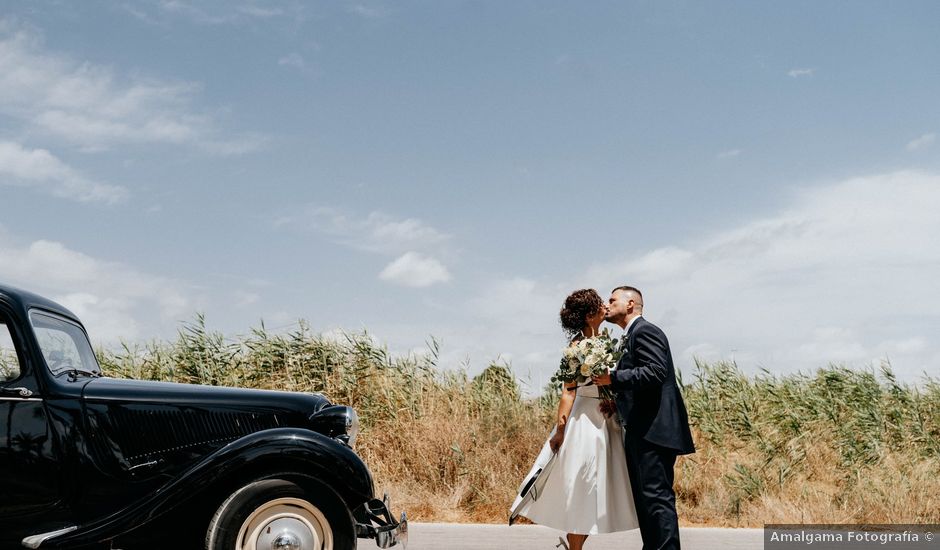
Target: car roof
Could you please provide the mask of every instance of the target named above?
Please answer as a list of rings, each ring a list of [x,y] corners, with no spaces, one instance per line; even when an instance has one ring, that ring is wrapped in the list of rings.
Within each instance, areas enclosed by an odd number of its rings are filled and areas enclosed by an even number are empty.
[[[25,314],[30,308],[40,308],[57,314],[70,319],[80,324],[80,322],[77,316],[65,307],[53,301],[33,293],[11,286],[0,284],[0,300],[6,301],[13,306],[20,310]]]

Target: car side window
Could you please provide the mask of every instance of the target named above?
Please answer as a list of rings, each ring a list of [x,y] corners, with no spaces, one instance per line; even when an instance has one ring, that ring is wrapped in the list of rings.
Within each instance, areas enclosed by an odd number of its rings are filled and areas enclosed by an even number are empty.
[[[33,326],[33,332],[38,342],[46,363],[51,372],[56,376],[64,372],[73,370],[85,372],[91,374],[100,374],[100,369],[90,344],[84,332],[79,325],[52,315],[33,310],[29,313]]]
[[[6,382],[19,378],[21,371],[18,357],[10,329],[6,322],[0,317],[0,383]]]

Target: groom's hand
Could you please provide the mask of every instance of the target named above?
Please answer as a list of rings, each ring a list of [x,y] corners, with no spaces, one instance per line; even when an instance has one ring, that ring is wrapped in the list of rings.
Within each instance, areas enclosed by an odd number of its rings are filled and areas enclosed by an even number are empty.
[[[611,378],[609,373],[605,374],[599,375],[592,377],[594,384],[598,386],[606,386],[611,384]]]

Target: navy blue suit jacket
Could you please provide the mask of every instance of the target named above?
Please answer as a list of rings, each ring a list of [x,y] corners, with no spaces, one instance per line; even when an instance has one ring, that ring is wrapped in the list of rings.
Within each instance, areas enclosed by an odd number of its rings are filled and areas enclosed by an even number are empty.
[[[624,352],[615,370],[611,372],[611,387],[615,393],[618,411],[625,424],[628,437],[637,437],[659,446],[674,450],[678,454],[689,454],[695,451],[685,405],[677,384],[672,357],[668,341],[663,330],[639,316],[630,327]]]

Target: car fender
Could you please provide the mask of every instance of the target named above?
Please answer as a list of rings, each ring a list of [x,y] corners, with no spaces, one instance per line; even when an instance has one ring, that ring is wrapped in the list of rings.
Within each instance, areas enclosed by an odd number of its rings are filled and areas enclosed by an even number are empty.
[[[329,488],[344,501],[350,511],[373,497],[373,482],[367,467],[355,452],[336,440],[309,430],[294,428],[277,428],[256,432],[228,444],[202,459],[181,474],[150,494],[118,512],[43,541],[39,548],[67,548],[109,540],[124,534],[181,505],[196,496],[237,479],[287,473],[309,478]]]

